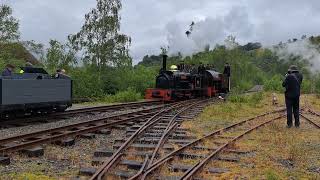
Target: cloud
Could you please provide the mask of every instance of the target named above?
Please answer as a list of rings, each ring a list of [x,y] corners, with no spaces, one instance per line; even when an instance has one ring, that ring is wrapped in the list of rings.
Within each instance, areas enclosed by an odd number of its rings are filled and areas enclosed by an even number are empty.
[[[244,41],[252,37],[254,27],[251,23],[248,16],[247,12],[244,7],[239,6],[237,7],[233,7],[226,15],[213,18],[211,17],[207,17],[199,21],[195,21],[195,24],[192,29],[191,33],[188,37],[185,32],[189,29],[189,25],[192,21],[185,22],[183,21],[175,21],[169,22],[166,28],[168,32],[167,39],[170,52],[174,54],[180,52],[184,55],[192,55],[192,53],[197,52],[203,50],[205,46],[209,45],[213,47],[217,44],[223,44],[226,37],[230,35],[236,36],[240,41]]]
[[[217,1],[207,0],[136,0],[123,0],[121,31],[131,36],[133,41],[130,53],[136,62],[142,59],[144,55],[149,53],[156,54],[160,52],[160,47],[171,43],[175,44],[176,51],[193,51],[202,47],[204,43],[210,43],[221,42],[228,34],[235,34],[240,42],[259,41],[266,45],[271,45],[295,37],[299,38],[303,35],[315,35],[319,33],[320,19],[320,0],[309,0],[305,1],[297,0],[284,0],[280,1],[272,0],[240,0],[236,1],[232,0]],[[15,16],[20,20],[22,36],[23,40],[28,40],[32,39],[46,44],[50,38],[57,39],[61,41],[65,40],[68,34],[77,32],[80,28],[83,22],[85,14],[96,4],[96,0],[3,0],[1,1],[13,6]],[[192,39],[184,39],[184,34],[188,25],[193,21],[197,21],[199,26],[197,31]],[[183,43],[190,47],[182,47]]]
[[[313,72],[320,72],[320,53],[317,46],[312,44],[309,39],[303,39],[295,42],[285,44],[282,48],[274,48],[273,51],[276,52],[279,57],[286,60],[293,56],[298,56],[309,62],[310,66],[310,70]]]

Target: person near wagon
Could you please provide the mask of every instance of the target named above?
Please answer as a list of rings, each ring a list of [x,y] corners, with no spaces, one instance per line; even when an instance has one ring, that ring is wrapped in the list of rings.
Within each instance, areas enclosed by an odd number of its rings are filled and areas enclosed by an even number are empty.
[[[282,86],[285,87],[285,100],[287,112],[287,128],[291,128],[293,124],[293,121],[292,114],[294,115],[295,123],[295,127],[300,127],[299,112],[300,94],[300,90],[303,79],[303,76],[295,65],[291,65],[286,76],[284,81],[283,82]]]
[[[66,76],[66,72],[65,69],[57,69],[56,71],[55,78],[59,78],[61,76]]]
[[[227,76],[228,80],[228,91],[232,90],[231,89],[230,84],[231,86],[230,80],[231,72],[231,68],[228,62],[225,64],[223,75],[224,74]]]
[[[5,68],[2,73],[2,76],[11,76],[12,75],[15,68],[16,67],[10,64],[7,64]]]

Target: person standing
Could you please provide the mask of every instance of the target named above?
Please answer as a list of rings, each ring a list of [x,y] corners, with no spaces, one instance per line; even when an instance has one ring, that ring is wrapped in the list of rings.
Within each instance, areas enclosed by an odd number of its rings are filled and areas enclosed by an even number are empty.
[[[6,67],[2,73],[2,76],[11,76],[13,72],[13,71],[15,68],[16,67],[10,64],[7,64]]]
[[[224,74],[227,76],[228,80],[228,89],[229,93],[231,89],[231,81],[230,83],[231,79],[230,80],[231,72],[231,68],[228,62],[225,64],[223,75]]]
[[[285,100],[287,111],[287,127],[291,129],[293,122],[292,114],[294,115],[295,123],[295,127],[300,127],[299,112],[300,94],[300,90],[303,79],[303,75],[299,73],[297,66],[293,65],[291,65],[289,69],[285,79],[283,82],[282,86],[285,87]]]

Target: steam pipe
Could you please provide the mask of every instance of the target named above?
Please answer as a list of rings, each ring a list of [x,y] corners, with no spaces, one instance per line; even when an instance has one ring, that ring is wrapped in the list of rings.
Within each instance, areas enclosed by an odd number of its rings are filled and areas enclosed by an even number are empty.
[[[167,60],[168,56],[167,55],[163,55],[163,69],[162,67],[163,71],[166,71],[167,64]]]

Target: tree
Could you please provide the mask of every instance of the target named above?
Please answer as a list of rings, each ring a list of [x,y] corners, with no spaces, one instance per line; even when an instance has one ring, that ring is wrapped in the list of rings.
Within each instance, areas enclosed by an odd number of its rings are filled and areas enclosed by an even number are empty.
[[[12,16],[12,10],[9,6],[5,5],[0,5],[0,42],[7,42],[16,41],[18,40],[20,36],[19,29],[19,21]]]
[[[71,66],[77,62],[76,58],[76,54],[74,50],[72,50],[68,44],[64,45],[59,42],[56,40],[50,40],[49,44],[50,46],[47,50],[47,52],[45,62],[46,68],[47,68],[52,72],[59,68],[69,69],[70,67]]]
[[[73,35],[69,35],[69,40],[73,46],[75,50],[84,50],[84,54],[85,60],[89,63],[98,66],[100,70],[101,67],[112,66],[116,66],[131,65],[132,61],[129,56],[128,49],[131,43],[131,38],[124,34],[119,34],[120,28],[120,20],[119,11],[122,7],[120,0],[97,0],[97,4],[96,8],[92,9],[89,13],[85,15],[85,22],[81,29],[77,34]]]
[[[28,51],[33,55],[37,57],[34,57],[39,60],[40,60],[40,62],[45,62],[45,54],[44,45],[40,43],[38,43],[33,40],[29,41],[24,41],[20,42],[26,49]],[[27,61],[32,62],[30,63],[35,64],[39,63],[39,62],[35,62],[31,60],[28,59]]]
[[[239,44],[240,43],[236,42],[236,38],[237,37],[231,35],[227,36],[227,37],[224,42],[225,42],[225,46],[230,49],[231,49],[235,48],[239,46]]]

